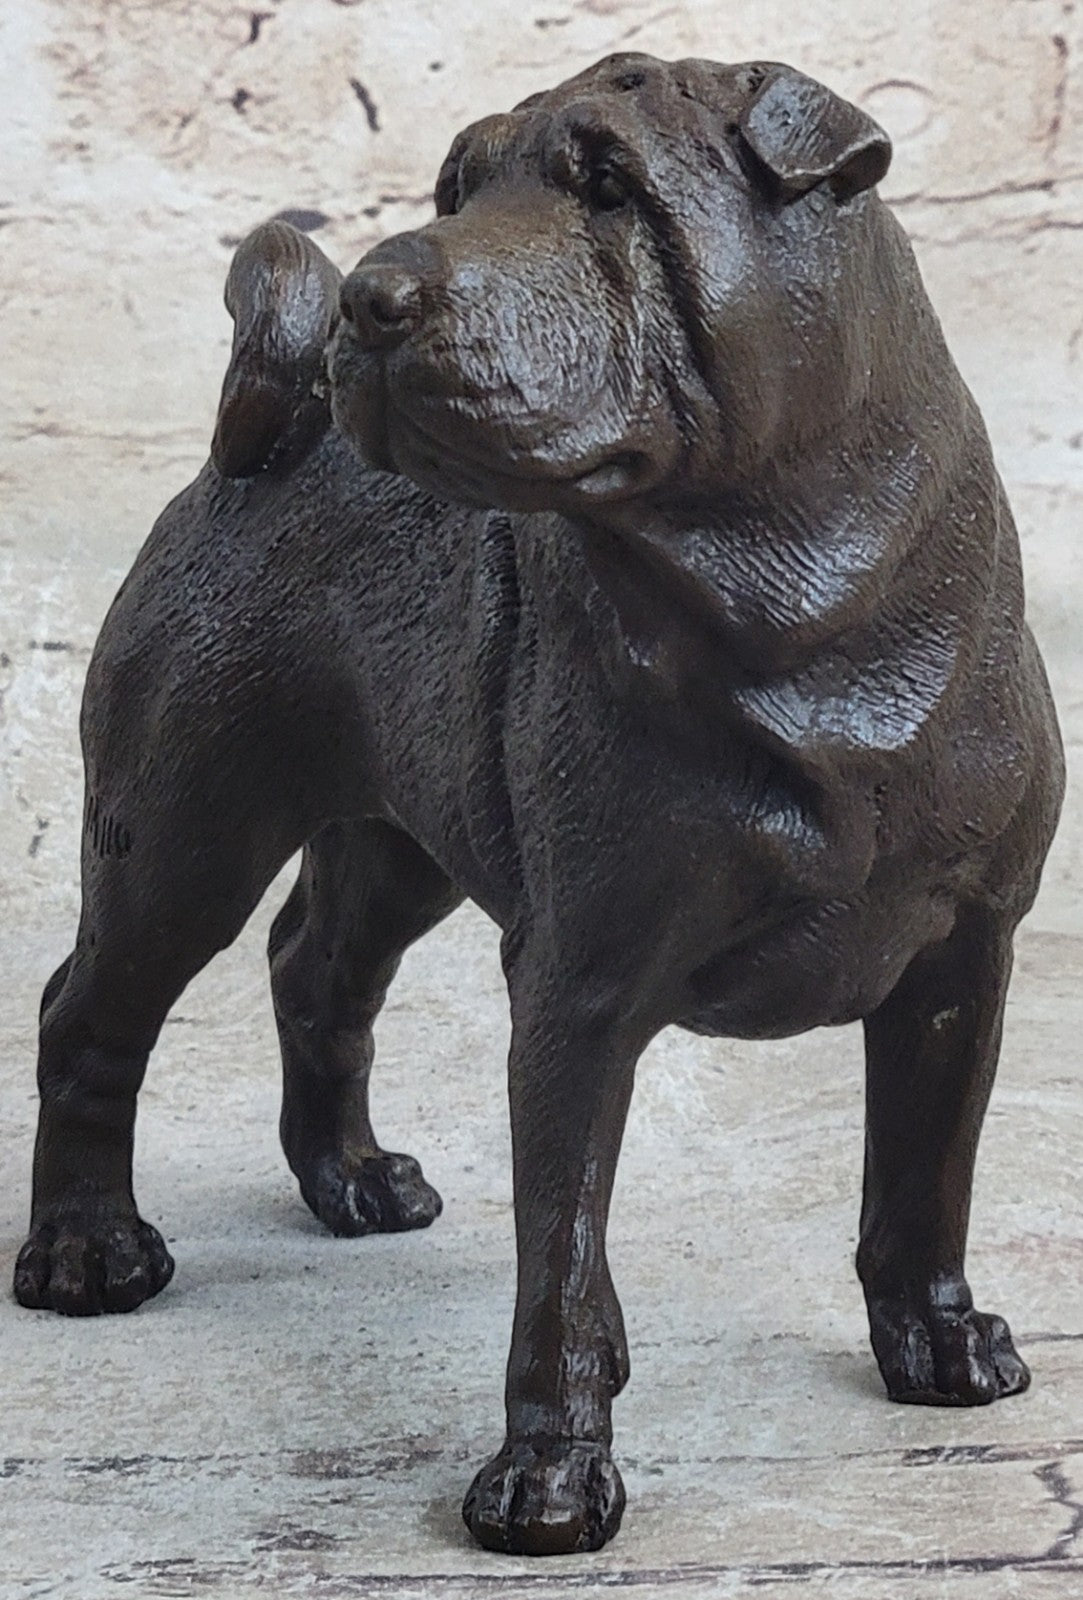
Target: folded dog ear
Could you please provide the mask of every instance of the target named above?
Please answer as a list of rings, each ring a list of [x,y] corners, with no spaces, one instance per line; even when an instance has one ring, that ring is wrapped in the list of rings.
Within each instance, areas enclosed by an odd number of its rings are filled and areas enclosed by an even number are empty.
[[[738,128],[748,148],[771,174],[783,199],[793,200],[825,182],[841,202],[877,184],[888,170],[892,152],[891,142],[882,128],[867,114],[820,83],[792,69],[783,66],[771,70],[739,118]]]
[[[452,215],[459,207],[459,171],[462,158],[473,131],[472,126],[456,135],[439,171],[434,192],[434,203],[438,217]]]
[[[226,281],[225,302],[235,324],[231,358],[224,381],[211,448],[212,459],[223,477],[245,477],[298,456],[330,421],[329,399],[320,390],[325,348],[337,311],[341,273],[308,237],[280,220],[257,227],[238,247]]]

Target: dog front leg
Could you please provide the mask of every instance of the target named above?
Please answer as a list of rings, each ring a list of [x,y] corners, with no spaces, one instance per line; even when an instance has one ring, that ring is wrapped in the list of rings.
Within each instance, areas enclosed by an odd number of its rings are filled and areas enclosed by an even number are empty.
[[[511,974],[513,1034],[509,1068],[518,1264],[517,1301],[507,1377],[507,1439],[499,1454],[480,1471],[464,1502],[464,1520],[482,1546],[509,1553],[546,1555],[598,1549],[617,1532],[624,1507],[624,1489],[611,1457],[611,1401],[627,1381],[628,1363],[623,1321],[606,1260],[604,1231],[637,1059],[650,1031],[636,1028],[613,1004],[591,1004],[582,987],[523,957]]]
[[[980,1130],[995,1075],[1011,958],[1011,926],[983,907],[964,908],[949,939],[917,957],[890,996],[865,1023],[867,1060],[867,1125],[865,1188],[857,1266],[866,1295],[874,1351],[891,1398],[901,1402],[958,1406],[983,1404],[1026,1389],[1030,1377],[1002,1317],[977,1311],[963,1271],[973,1171]]]

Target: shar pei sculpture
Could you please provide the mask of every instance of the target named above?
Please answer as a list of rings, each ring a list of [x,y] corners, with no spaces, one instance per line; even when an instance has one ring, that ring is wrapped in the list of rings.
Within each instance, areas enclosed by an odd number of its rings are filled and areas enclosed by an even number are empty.
[[[284,1070],[281,1140],[305,1201],[336,1234],[423,1227],[441,1207],[414,1160],[381,1149],[368,1118],[372,1026],[403,950],[468,896],[499,923],[513,1025],[510,1065],[519,1284],[507,1378],[507,1439],[466,1495],[465,1521],[486,1547],[541,1554],[598,1548],[619,1526],[625,1495],[611,1455],[611,1404],[629,1376],[625,1332],[605,1253],[607,1213],[637,1057],[667,1024],[723,1037],[772,1038],[862,1020],[867,1048],[867,1144],[858,1260],[877,1362],[894,1400],[977,1405],[1023,1390],[1029,1377],[1002,1318],[976,1310],[963,1270],[972,1168],[997,1059],[1014,929],[1033,901],[1062,798],[1062,758],[1048,684],[1024,615],[1018,540],[977,407],[954,367],[901,228],[874,191],[891,158],[888,137],[863,111],[790,68],[618,56],[459,135],[438,178],[435,221],[379,244],[344,279],[309,240],[279,222],[259,228],[237,252],[226,291],[237,329],[209,463],[161,516],[107,618],[86,681],[83,909],[75,948],[44,991],[32,1231],[15,1268],[18,1299],[69,1314],[130,1310],[167,1283],[173,1262],[132,1198],[131,1156],[137,1092],[164,1017],[191,978],[234,937],[291,853],[304,849],[299,877],[270,934],[270,965]]]

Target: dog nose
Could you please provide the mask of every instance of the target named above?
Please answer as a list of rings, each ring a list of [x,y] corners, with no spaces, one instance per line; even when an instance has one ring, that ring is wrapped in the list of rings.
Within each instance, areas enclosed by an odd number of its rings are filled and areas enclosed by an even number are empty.
[[[340,294],[340,307],[343,318],[352,325],[356,336],[365,349],[385,348],[402,342],[420,321],[422,312],[422,280],[405,265],[394,262],[372,262],[359,265],[344,279]]]

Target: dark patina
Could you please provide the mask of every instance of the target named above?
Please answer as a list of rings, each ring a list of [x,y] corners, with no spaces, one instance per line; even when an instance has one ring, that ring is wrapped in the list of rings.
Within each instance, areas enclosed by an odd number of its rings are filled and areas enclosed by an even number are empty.
[[[83,728],[88,788],[78,944],[44,993],[33,1229],[15,1270],[19,1300],[73,1314],[130,1309],[166,1284],[173,1267],[160,1235],[137,1215],[130,1180],[136,1095],[163,1018],[190,978],[233,938],[290,853],[304,847],[300,878],[274,923],[269,952],[284,1067],[282,1142],[307,1204],[338,1234],[427,1225],[441,1204],[411,1158],[381,1151],[367,1118],[373,1023],[402,951],[468,895],[500,924],[513,1023],[510,1075],[520,1279],[507,1382],[507,1441],[468,1491],[465,1520],[487,1547],[543,1554],[599,1547],[619,1526],[624,1492],[610,1453],[610,1405],[629,1372],[624,1330],[604,1251],[607,1210],[637,1056],[665,1025],[755,1039],[862,1019],[867,1043],[867,1152],[858,1267],[887,1392],[902,1402],[978,1405],[1025,1388],[1029,1378],[1002,1319],[975,1310],[963,1267],[974,1152],[996,1065],[1014,928],[1032,902],[1061,801],[1062,757],[1045,675],[1024,618],[1018,542],[978,410],[952,363],[901,229],[874,192],[891,156],[886,135],[863,112],[788,67],[658,61],[624,54],[459,136],[438,179],[436,221],[380,244],[344,280],[309,240],[276,222],[241,246],[226,289],[237,330],[209,465],[160,519],[108,616],[88,675]]]

